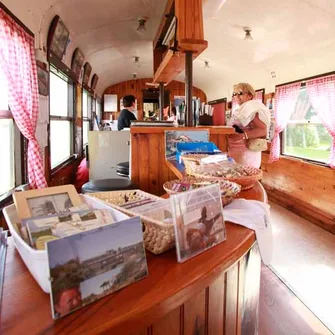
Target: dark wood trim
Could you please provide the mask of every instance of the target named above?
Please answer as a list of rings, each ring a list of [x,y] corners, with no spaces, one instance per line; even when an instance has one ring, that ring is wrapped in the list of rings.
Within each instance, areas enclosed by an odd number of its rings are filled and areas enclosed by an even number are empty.
[[[0,110],[0,119],[13,119],[12,113],[8,110]]]
[[[50,115],[50,120],[56,120],[67,121],[71,121],[69,122],[73,121],[73,118],[71,117],[60,116],[56,116]]]
[[[1,1],[0,4],[0,8],[13,19],[16,23],[20,25],[20,27],[24,29],[25,33],[26,31],[30,36],[35,37],[34,33],[28,28],[24,25],[24,23],[20,20],[6,7],[4,5]]]
[[[28,183],[28,139],[23,136],[21,132],[20,131],[21,151],[21,179],[22,183]]]
[[[223,102],[227,102],[227,98],[223,98],[214,100],[208,102],[208,105],[221,103]]]
[[[78,155],[74,154],[73,155],[61,163],[57,166],[55,168],[51,169],[51,177],[61,170],[62,169],[71,164],[76,160]]]
[[[258,89],[254,91],[257,92],[262,92],[262,101],[264,104],[265,100],[265,88],[261,88],[263,89]]]
[[[94,92],[92,88],[91,88],[86,84],[82,84],[82,88],[89,92],[92,96],[93,97],[94,96]]]
[[[72,80],[73,82],[78,83],[78,79],[76,74],[64,63],[55,55],[50,51],[48,51],[48,61],[64,74],[66,76]]]
[[[331,72],[325,73],[309,77],[293,81],[284,83],[283,84],[279,84],[275,86],[276,88],[279,87],[292,84],[299,82],[302,82],[303,85],[303,82],[310,80],[319,78],[324,77],[335,74],[335,71],[333,71]]]

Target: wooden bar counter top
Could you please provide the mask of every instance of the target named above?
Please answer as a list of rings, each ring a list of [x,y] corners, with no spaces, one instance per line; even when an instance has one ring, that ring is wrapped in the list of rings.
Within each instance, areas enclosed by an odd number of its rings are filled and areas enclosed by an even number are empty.
[[[2,300],[0,334],[7,334],[136,334],[170,334],[252,334],[257,326],[260,271],[260,258],[254,232],[244,227],[226,222],[227,240],[207,251],[182,264],[177,263],[175,249],[156,256],[147,251],[147,257],[149,273],[148,277],[56,321],[51,318],[50,301],[49,295],[44,293],[32,277],[21,259],[10,237],[6,261],[4,285]],[[250,198],[264,201],[266,196],[261,185],[257,183],[251,191],[241,192],[241,197]],[[252,333],[246,332],[252,329]]]

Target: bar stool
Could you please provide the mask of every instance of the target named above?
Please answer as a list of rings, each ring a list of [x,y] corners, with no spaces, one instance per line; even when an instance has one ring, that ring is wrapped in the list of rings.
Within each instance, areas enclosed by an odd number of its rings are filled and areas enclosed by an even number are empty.
[[[102,192],[106,191],[125,190],[135,189],[139,187],[135,186],[130,179],[123,178],[118,179],[116,178],[114,179],[108,179],[92,180],[88,182],[83,185],[81,190],[83,194],[86,193]]]

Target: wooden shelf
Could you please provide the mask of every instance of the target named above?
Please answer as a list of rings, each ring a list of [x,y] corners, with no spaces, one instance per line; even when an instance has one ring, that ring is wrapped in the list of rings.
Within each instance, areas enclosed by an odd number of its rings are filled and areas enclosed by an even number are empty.
[[[181,51],[175,53],[171,50],[168,50],[159,66],[154,75],[153,83],[163,82],[168,84],[179,74],[185,69],[185,55],[184,51],[193,51],[193,60],[197,57],[206,49],[208,44],[207,41],[200,41],[196,40],[194,44],[191,40],[184,40],[180,45]]]
[[[185,52],[189,51],[193,52],[193,59],[199,56],[208,46],[208,42],[204,38],[202,8],[202,0],[168,0],[161,22],[153,43],[154,74],[153,83],[161,82],[168,83],[172,80],[185,69]],[[169,45],[161,45],[164,39],[171,23],[171,17],[175,17],[175,28],[176,30],[174,39],[169,39]],[[179,51],[175,52],[170,49],[176,42]]]

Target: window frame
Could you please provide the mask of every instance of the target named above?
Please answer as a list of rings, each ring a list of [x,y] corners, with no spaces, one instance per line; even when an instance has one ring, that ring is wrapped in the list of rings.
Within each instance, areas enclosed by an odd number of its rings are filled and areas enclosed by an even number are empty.
[[[309,120],[289,120],[285,128],[280,134],[280,140],[281,144],[280,149],[280,155],[284,157],[292,159],[301,160],[309,163],[326,167],[329,167],[327,163],[312,159],[293,155],[292,154],[284,153],[286,145],[286,134],[287,128],[288,126],[293,124],[300,125],[320,125],[324,127],[323,123],[321,121],[317,122]],[[306,89],[306,85],[305,80],[301,82],[301,85],[299,90]],[[319,75],[312,78],[321,78],[325,76],[326,75]]]
[[[88,145],[88,133],[87,136],[87,143],[84,143],[84,122],[88,122],[88,131],[92,130],[92,124],[93,114],[93,110],[95,110],[95,106],[93,109],[93,102],[95,102],[94,96],[87,90],[83,87],[82,90],[82,109],[84,112],[84,95],[86,92],[87,96],[87,116],[84,116],[84,113],[81,114],[83,115],[82,120],[83,124],[82,131],[83,149],[85,149],[86,145]]]
[[[27,139],[22,135],[17,126],[10,110],[9,105],[7,110],[0,110],[0,119],[9,119],[13,120],[13,126],[14,148],[14,187],[8,190],[4,193],[0,195],[0,202],[10,194],[14,191],[13,190],[24,183],[27,183],[27,153],[26,155],[27,147]]]
[[[49,146],[50,164],[51,174],[55,173],[70,161],[72,161],[75,155],[74,145],[75,139],[74,140],[75,128],[75,105],[76,97],[75,82],[54,65],[51,63],[49,63],[49,77],[52,74],[57,76],[66,82],[67,82],[68,90],[67,112],[67,116],[59,116],[51,114],[51,101],[50,97],[52,93],[51,90],[51,86],[49,89],[49,120],[50,124],[49,131]],[[51,157],[52,153],[51,146],[51,120],[58,121],[66,121],[70,122],[70,144],[69,142],[70,150],[70,155],[65,159],[57,164],[56,166],[52,167],[51,162]],[[50,78],[49,80],[49,86],[50,84]]]

